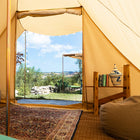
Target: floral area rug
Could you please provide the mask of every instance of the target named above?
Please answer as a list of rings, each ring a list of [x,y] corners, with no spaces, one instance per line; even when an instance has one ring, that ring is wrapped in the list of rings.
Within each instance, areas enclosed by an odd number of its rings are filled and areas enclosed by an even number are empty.
[[[58,109],[34,107],[28,107],[15,105],[11,105],[10,108],[10,136],[17,139],[22,140],[70,140],[73,135],[74,132],[77,124],[79,120],[81,114],[81,110],[68,110]],[[6,120],[6,108],[4,107],[0,109],[0,134],[5,134],[6,128],[5,130]]]

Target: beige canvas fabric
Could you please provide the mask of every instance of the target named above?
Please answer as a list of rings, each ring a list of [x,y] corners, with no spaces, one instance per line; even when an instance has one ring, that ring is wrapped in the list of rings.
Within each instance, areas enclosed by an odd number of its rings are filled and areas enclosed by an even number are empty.
[[[140,71],[125,58],[115,47],[105,36],[84,10],[83,11],[83,41],[84,53],[83,51],[84,59],[84,74],[85,84],[84,82],[85,87],[85,91],[83,97],[84,95],[84,100],[86,100],[86,93],[88,102],[93,102],[93,88],[85,86],[92,86],[93,84],[93,72],[96,71],[100,73],[98,74],[106,74],[111,72],[113,68],[113,65],[116,64],[118,68],[122,73],[123,71],[123,65],[126,64],[130,64],[130,77],[131,95],[139,95],[140,93],[139,83],[140,75]],[[100,89],[99,90],[99,98],[102,98],[115,93],[118,93],[122,91],[121,89],[109,88],[102,88]]]
[[[82,5],[87,12],[91,18],[100,29],[105,35],[114,45],[122,54],[138,68],[140,69],[140,65],[139,61],[140,57],[140,25],[139,27],[140,19],[140,14],[139,9],[140,1],[136,0],[130,0],[124,1],[120,0],[114,1],[116,0],[79,0],[81,5]]]
[[[76,0],[46,0],[48,1],[44,0],[18,0],[18,11],[32,10],[36,10],[39,9],[37,10],[44,9],[51,9],[66,8],[79,7],[80,5],[78,1]]]
[[[91,18],[100,29],[106,36],[122,54],[138,68],[140,68],[140,62],[139,64],[140,54],[140,28],[139,24],[140,22],[140,18],[139,9],[140,1],[136,0],[132,1],[123,1],[119,0],[115,1],[109,0],[70,0],[72,1],[64,0],[51,0],[47,1],[43,0],[39,1],[29,0],[31,1],[25,0],[18,0],[18,6],[17,10],[19,11],[30,10],[37,10],[52,9],[67,8],[83,6]],[[63,14],[65,15],[60,15],[48,17],[35,17],[37,18],[27,17],[25,18],[20,20],[24,28],[25,29],[34,32],[42,34],[53,35],[57,35],[68,34],[80,31],[82,30],[82,17],[77,16],[68,14]]]
[[[0,0],[0,32],[0,84],[1,98],[2,100],[6,98],[6,31],[7,31],[6,27],[7,19],[6,20],[7,12],[7,1],[5,0]],[[15,69],[15,40],[16,22],[15,11],[16,13],[17,0],[13,0],[11,4],[11,17],[12,15],[11,24],[11,72],[10,70],[11,74],[11,91],[10,98],[13,99],[14,99],[14,83],[15,73],[14,75]],[[18,28],[17,35],[18,37],[23,31],[23,27],[22,29],[21,23],[20,25],[18,21],[17,28]]]
[[[7,19],[6,21],[7,15],[7,0],[0,0],[0,36],[6,27],[6,23]],[[17,0],[13,0],[11,4],[11,16],[14,17],[17,6]]]
[[[6,29],[0,37],[0,84],[1,96],[2,96],[1,98],[2,100],[6,98]],[[10,98],[13,99],[14,99],[15,95],[14,97],[14,89],[15,85],[14,87],[15,83],[14,85],[15,76],[14,71],[15,73],[15,19],[14,17],[12,21],[11,36],[11,69],[10,67],[11,71],[10,69],[11,74],[10,85],[11,83],[10,87],[11,86],[10,90],[11,90]]]
[[[41,34],[51,35],[55,36],[56,35],[65,35],[81,31],[82,25],[82,17],[80,16],[69,14],[64,14],[62,15],[53,16],[45,17],[35,17],[37,18],[32,17],[28,17],[20,19],[20,21],[25,30],[26,30]]]
[[[67,14],[45,17],[27,17],[17,21],[17,37],[22,33],[24,29],[34,32],[42,34],[53,35],[62,35],[77,32],[82,30],[82,23],[83,25],[83,31],[84,61],[84,73],[85,79],[83,79],[85,85],[93,85],[93,71],[97,71],[101,73],[109,73],[112,69],[115,62],[121,71],[124,64],[131,64],[130,68],[131,72],[131,94],[136,95],[140,94],[139,85],[140,74],[139,70],[140,66],[139,59],[140,61],[140,36],[139,38],[140,29],[139,22],[140,24],[139,4],[140,2],[138,0],[130,1],[125,2],[120,0],[116,1],[108,0],[69,0],[50,0],[49,1],[43,0],[12,0],[11,11],[12,18],[11,45],[12,46],[11,53],[11,86],[12,92],[11,97],[14,98],[14,62],[15,56],[14,52],[15,48],[15,23],[16,10],[20,11],[27,10],[38,10],[49,9],[70,8],[83,6],[87,13],[83,12],[83,22],[82,20],[82,16]],[[2,98],[5,98],[6,82],[5,80],[6,76],[5,66],[6,64],[6,24],[7,8],[7,4],[6,0],[0,0],[0,65],[0,89],[2,93]],[[100,92],[100,99],[101,98],[110,94],[115,94],[117,89],[103,89],[105,90]],[[89,101],[92,102],[93,98],[92,95],[92,88],[84,89],[84,93],[83,98],[85,101],[85,93],[87,90],[87,95]],[[105,94],[101,94],[102,92]]]
[[[61,15],[42,17],[35,17],[37,18],[31,17],[27,17],[19,20],[24,28],[25,29],[29,31],[35,32],[40,34],[53,35],[65,35],[81,31],[82,29],[82,16],[75,15],[69,14],[65,14]],[[18,0],[18,11],[31,10],[38,10],[53,9],[68,8],[79,7],[81,6],[77,0],[46,0],[35,1],[33,0]]]
[[[104,105],[101,106],[100,111],[100,115],[101,125],[102,127],[105,131],[113,136],[114,136],[125,139],[139,140],[140,138],[139,132],[140,128],[140,96],[132,96],[120,103],[108,103]]]

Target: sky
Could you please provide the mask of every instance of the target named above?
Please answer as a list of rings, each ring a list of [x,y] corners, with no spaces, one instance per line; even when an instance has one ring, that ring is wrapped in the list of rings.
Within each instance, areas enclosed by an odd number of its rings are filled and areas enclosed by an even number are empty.
[[[82,32],[80,32],[68,35],[58,36],[51,36],[43,35],[26,31],[26,37],[27,47],[26,51],[27,67],[32,67],[34,66],[36,70],[39,69],[40,69],[41,72],[62,72],[62,54],[81,53],[82,53]],[[64,71],[77,71],[79,70],[77,64],[75,64],[77,60],[73,58],[65,57],[64,58]],[[24,53],[25,51],[25,32],[18,38],[17,43],[17,52],[21,52]]]

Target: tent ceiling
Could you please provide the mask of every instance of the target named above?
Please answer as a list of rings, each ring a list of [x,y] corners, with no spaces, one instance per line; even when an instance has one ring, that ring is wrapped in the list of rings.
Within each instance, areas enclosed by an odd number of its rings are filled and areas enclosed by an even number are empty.
[[[73,33],[78,32],[82,30],[82,16],[69,14],[64,14],[62,15],[57,15],[42,17],[28,17],[21,19],[20,20],[21,23],[24,29],[30,31],[42,34],[51,35],[64,35]],[[18,0],[18,11],[37,10],[51,9],[70,8],[75,7],[79,7],[81,6],[77,0],[38,0]]]
[[[53,16],[45,17],[35,17],[37,18],[32,17],[28,17],[20,19],[20,21],[22,25],[26,30],[42,34],[53,35],[64,35],[73,33],[81,31],[82,27],[82,20],[81,16],[74,15],[70,14],[64,14],[62,15]]]
[[[90,17],[98,27],[105,35],[114,45],[124,56],[138,68],[140,69],[140,61],[139,63],[140,57],[140,25],[139,27],[140,19],[140,14],[139,9],[140,1],[136,0],[129,0],[125,1],[119,0],[115,1],[115,0],[88,0],[87,1],[83,0],[79,0],[81,4],[87,12],[88,13]]]
[[[7,17],[6,19],[7,13],[7,0],[0,0],[0,36],[1,34],[5,29],[6,27],[6,21]],[[16,8],[17,4],[17,0],[12,0],[11,7],[11,18],[12,16],[12,19],[15,14],[16,9],[17,7]]]
[[[18,0],[18,9],[16,10],[20,11],[29,10],[35,10],[46,9],[50,9],[65,8],[79,7],[81,6],[77,0]]]

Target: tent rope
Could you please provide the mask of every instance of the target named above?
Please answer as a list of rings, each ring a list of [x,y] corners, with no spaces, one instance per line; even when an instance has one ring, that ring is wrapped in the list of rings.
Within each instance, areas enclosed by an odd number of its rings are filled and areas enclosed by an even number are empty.
[[[112,16],[113,15],[125,26],[138,37],[140,38],[140,35],[135,31],[128,25],[119,18],[116,14],[103,3],[99,0],[97,0],[100,4],[104,6],[111,14],[112,12]]]
[[[25,29],[25,60],[24,73],[24,97],[25,99],[26,91],[26,51],[27,45],[26,47],[27,43],[26,36],[26,31]]]

